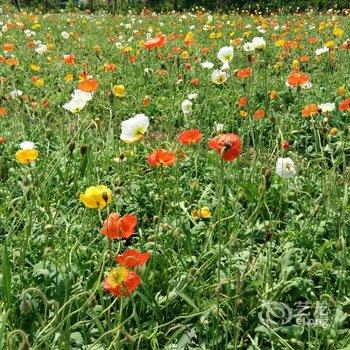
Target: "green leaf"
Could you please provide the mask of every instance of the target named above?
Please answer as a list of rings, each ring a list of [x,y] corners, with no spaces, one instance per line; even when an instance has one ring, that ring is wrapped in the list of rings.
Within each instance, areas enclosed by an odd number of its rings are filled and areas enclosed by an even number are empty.
[[[2,269],[3,277],[3,283],[4,297],[7,308],[11,307],[12,294],[11,293],[11,272],[10,261],[8,256],[7,247],[6,241],[4,242],[3,251]]]

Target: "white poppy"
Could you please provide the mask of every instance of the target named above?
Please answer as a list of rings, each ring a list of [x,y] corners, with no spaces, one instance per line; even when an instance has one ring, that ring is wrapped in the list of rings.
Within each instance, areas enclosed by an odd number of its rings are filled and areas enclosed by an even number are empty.
[[[12,99],[13,97],[13,99],[19,97],[23,95],[23,92],[20,90],[15,90],[17,89],[13,90],[9,93]]]
[[[35,50],[37,53],[41,55],[47,52],[48,48],[47,45],[43,44],[39,44],[39,45]]]
[[[35,144],[33,142],[29,141],[25,141],[21,143],[20,144],[20,148],[23,150],[33,149],[35,148]]]
[[[142,114],[137,114],[137,115],[122,122],[121,125],[122,132],[120,136],[121,140],[122,140],[127,143],[131,143],[141,139],[144,135],[148,128],[149,124],[149,119],[146,115]]]
[[[225,72],[230,70],[230,67],[229,62],[224,62],[221,68],[221,71],[225,71]]]
[[[215,66],[214,65],[212,62],[206,61],[202,63],[201,62],[201,66],[206,69],[211,69]]]
[[[264,50],[266,47],[266,43],[264,39],[265,38],[259,37],[254,37],[252,41],[252,45],[255,51],[256,50]]]
[[[189,100],[193,100],[197,99],[198,95],[197,93],[190,93],[192,94],[188,94],[188,98]]]
[[[217,55],[217,57],[222,63],[226,63],[230,62],[233,58],[233,47],[231,46],[227,46],[229,47],[222,47],[219,51]]]
[[[315,51],[316,56],[319,56],[325,53],[329,52],[329,48],[325,47],[321,48],[320,48],[316,50]]]
[[[78,99],[85,100],[87,102],[91,100],[92,100],[93,93],[87,92],[81,91],[83,90],[76,89],[72,95],[71,93],[72,98],[74,99]]]
[[[331,103],[330,102],[326,103],[320,104],[318,106],[322,113],[332,112],[335,108],[335,103]]]
[[[212,82],[219,85],[224,83],[226,82],[228,78],[228,74],[226,72],[219,70],[214,70],[211,75],[211,78]]]
[[[63,108],[73,113],[77,113],[81,111],[85,106],[87,103],[87,101],[85,99],[73,98],[71,101],[63,105]]]
[[[252,43],[250,42],[248,42],[243,45],[243,50],[246,52],[250,52],[254,51],[254,48]]]
[[[193,105],[191,101],[189,99],[185,99],[181,104],[181,109],[182,111],[185,115],[193,113],[192,112],[192,105]]]
[[[277,159],[276,168],[276,173],[281,177],[285,178],[289,178],[293,177],[296,173],[296,167],[293,161],[289,158],[281,158],[281,157]]]
[[[61,35],[64,39],[67,39],[71,36],[70,35],[67,31],[63,31],[62,30]]]

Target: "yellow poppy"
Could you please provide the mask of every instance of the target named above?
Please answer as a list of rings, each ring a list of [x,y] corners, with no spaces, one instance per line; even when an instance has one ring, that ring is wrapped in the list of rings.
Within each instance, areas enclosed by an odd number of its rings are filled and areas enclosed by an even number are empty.
[[[92,186],[86,189],[85,193],[84,194],[80,194],[80,200],[85,206],[89,208],[93,208],[102,209],[106,207],[106,205],[110,203],[112,199],[112,193],[110,189],[108,189],[108,187],[104,185],[101,185],[97,186]]]

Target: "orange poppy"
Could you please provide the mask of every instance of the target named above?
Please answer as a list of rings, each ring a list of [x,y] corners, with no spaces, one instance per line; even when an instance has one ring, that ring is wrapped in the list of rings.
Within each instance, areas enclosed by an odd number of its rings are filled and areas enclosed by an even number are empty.
[[[248,98],[244,96],[243,96],[239,98],[238,103],[239,107],[241,107],[241,108],[246,106],[248,103]]]
[[[185,63],[185,65],[184,66],[186,71],[189,71],[191,68],[191,64],[189,63]]]
[[[17,65],[19,64],[19,60],[15,58],[9,58],[7,59],[6,59],[5,63],[8,65],[12,67]]]
[[[181,132],[178,138],[179,142],[184,145],[196,144],[197,143],[201,140],[202,136],[202,133],[197,129],[192,129],[185,131]]]
[[[7,52],[12,52],[14,50],[15,46],[13,44],[9,43],[5,43],[3,46],[3,49]]]
[[[97,81],[93,79],[88,79],[81,81],[78,85],[78,89],[85,92],[92,92],[96,91],[99,85]]]
[[[344,100],[339,104],[339,107],[338,107],[340,111],[345,111],[350,112],[350,98],[348,98]]]
[[[2,55],[0,55],[0,63],[4,63],[5,61],[5,57]]]
[[[102,284],[104,289],[112,294],[117,297],[126,296],[130,295],[139,285],[141,281],[140,277],[133,271],[129,270],[126,267],[122,266],[116,268],[112,268],[107,275]]]
[[[292,87],[296,87],[300,86],[307,85],[309,81],[309,76],[306,74],[305,74],[298,71],[291,73],[287,79],[287,82],[288,86]]]
[[[210,139],[208,144],[210,149],[214,150],[220,155],[223,160],[228,161],[233,161],[240,155],[242,146],[240,137],[236,134],[232,133],[227,134],[221,134],[214,138]]]
[[[7,109],[4,107],[0,106],[0,116],[5,116],[7,113]]]
[[[146,95],[143,99],[143,103],[144,107],[150,106],[148,105],[150,104],[152,100],[150,96]]]
[[[150,39],[144,42],[143,47],[146,49],[151,50],[149,49],[159,48],[163,47],[165,44],[165,35],[161,33],[160,33],[156,35],[155,38]]]
[[[265,114],[265,111],[262,109],[258,109],[253,115],[253,119],[257,120],[260,119],[264,118]]]
[[[163,150],[165,149],[156,149],[147,157],[147,161],[149,165],[157,167],[162,166],[169,166],[175,163],[176,159],[176,156],[174,152]]]
[[[287,140],[283,140],[282,142],[281,140],[281,148],[284,150],[288,150],[290,147],[290,145],[288,141]]]
[[[318,42],[316,41],[318,41],[316,37],[310,37],[308,40],[308,41],[310,44],[314,44]]]
[[[309,61],[309,56],[305,55],[302,55],[300,58],[300,62],[303,62],[304,63]]]
[[[137,220],[136,216],[131,214],[127,214],[121,217],[116,213],[111,213],[106,220],[103,225],[101,229],[101,233],[106,236],[110,239],[120,238],[128,239],[132,235],[137,224]]]
[[[201,81],[197,78],[193,78],[191,81],[191,85],[195,87],[199,86],[200,82]]]
[[[317,104],[310,104],[303,108],[302,112],[302,116],[305,117],[311,117],[319,113],[319,108]]]
[[[108,64],[104,64],[103,69],[104,67],[104,72],[114,72],[116,69],[116,65],[112,63],[106,63]]]
[[[75,62],[75,56],[72,54],[67,54],[69,55],[64,55],[64,61],[66,64],[73,65]]]
[[[134,267],[139,265],[143,265],[148,261],[152,254],[148,252],[142,253],[138,251],[133,249],[129,249],[122,254],[115,257],[115,261],[119,264],[126,267]]]
[[[252,69],[250,68],[246,68],[244,69],[238,70],[236,73],[236,77],[242,79],[250,77],[252,73]]]
[[[345,49],[349,50],[350,48],[350,40],[348,39],[340,46],[344,49]]]
[[[276,99],[277,95],[277,92],[274,90],[272,90],[269,95],[269,98],[272,100]]]

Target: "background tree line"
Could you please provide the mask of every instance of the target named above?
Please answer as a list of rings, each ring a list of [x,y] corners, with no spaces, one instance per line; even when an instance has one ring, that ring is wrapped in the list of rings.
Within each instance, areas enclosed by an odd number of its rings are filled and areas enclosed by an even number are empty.
[[[130,9],[134,9],[139,12],[144,8],[148,8],[159,11],[169,11],[174,10],[178,11],[190,9],[195,6],[200,6],[210,10],[227,10],[239,8],[240,9],[253,10],[259,8],[264,11],[265,9],[274,10],[281,8],[294,10],[298,7],[301,11],[311,6],[322,10],[336,7],[340,9],[350,8],[350,0],[258,0],[8,0],[19,9],[23,7],[34,7],[41,6],[45,10],[57,8],[63,8],[72,9],[77,7],[93,11],[103,9],[114,12],[122,12]]]

